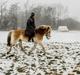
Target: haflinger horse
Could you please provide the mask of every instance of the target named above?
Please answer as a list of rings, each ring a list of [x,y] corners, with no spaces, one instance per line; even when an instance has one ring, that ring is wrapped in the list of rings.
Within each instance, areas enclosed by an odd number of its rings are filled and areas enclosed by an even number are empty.
[[[41,25],[39,26],[35,29],[35,34],[33,38],[34,41],[34,45],[33,48],[30,51],[34,50],[35,47],[36,47],[36,44],[40,44],[42,46],[43,50],[45,51],[44,49],[46,48],[44,47],[43,43],[42,43],[43,37],[46,36],[47,39],[49,39],[51,37],[51,31],[52,29],[50,25]],[[25,30],[24,29],[16,29],[16,30],[13,30],[9,32],[8,37],[7,37],[7,46],[10,46],[10,48],[15,45],[18,40],[20,43],[19,45],[23,51],[23,47],[22,47],[22,41],[28,41],[29,37],[28,35],[25,35]],[[11,51],[11,48],[10,50],[8,53]],[[26,30],[26,31],[28,31]],[[26,32],[27,33],[27,32]]]

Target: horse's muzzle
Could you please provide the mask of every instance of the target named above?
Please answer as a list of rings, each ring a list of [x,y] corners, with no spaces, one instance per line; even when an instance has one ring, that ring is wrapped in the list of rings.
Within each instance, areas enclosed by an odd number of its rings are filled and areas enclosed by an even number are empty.
[[[48,40],[49,38],[50,40],[51,36],[46,36]]]

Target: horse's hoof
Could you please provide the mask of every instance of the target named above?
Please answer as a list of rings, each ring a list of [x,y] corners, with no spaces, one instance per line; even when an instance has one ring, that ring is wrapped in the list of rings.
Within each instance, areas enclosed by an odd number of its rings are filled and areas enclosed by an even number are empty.
[[[28,52],[28,56],[32,55],[31,54],[31,52]]]
[[[45,55],[45,54],[46,53],[42,54]]]
[[[46,52],[44,52],[43,55],[46,55]]]

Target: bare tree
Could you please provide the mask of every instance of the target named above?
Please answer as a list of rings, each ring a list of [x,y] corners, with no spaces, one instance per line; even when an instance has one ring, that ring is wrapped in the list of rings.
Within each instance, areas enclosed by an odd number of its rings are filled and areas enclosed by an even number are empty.
[[[29,0],[26,0],[25,4],[24,2],[25,14],[25,19],[29,18],[28,17],[29,7]]]
[[[60,24],[61,26],[61,19],[65,17],[66,17],[66,16],[68,9],[67,11],[65,7],[64,9],[64,6],[60,4],[56,4],[58,5],[55,5],[49,9],[50,17],[51,15],[52,24],[53,28],[57,29]]]
[[[3,17],[6,9],[6,5],[8,1],[9,0],[6,0],[2,2],[2,0],[1,0],[0,11],[0,15],[1,13],[0,18],[0,22],[1,26],[3,26],[3,22],[4,18]]]
[[[17,23],[18,19],[18,10],[19,8],[17,3],[13,4],[12,4],[9,10],[9,12],[10,22],[9,23],[14,29],[18,27],[17,26],[18,21]]]
[[[34,7],[34,5],[32,2],[30,5],[30,0],[26,0],[26,3],[24,3],[24,10],[20,10],[19,5],[18,7],[18,3],[12,4],[9,9],[8,11],[6,8],[6,4],[8,1],[7,0],[3,2],[0,7],[1,11],[0,9],[1,16],[0,14],[1,24],[3,26],[7,25],[5,26],[9,28],[10,28],[10,27],[15,29],[16,28],[19,26],[19,27],[23,27],[23,29],[26,25],[25,26],[26,22],[26,21],[29,17],[31,13],[31,12],[35,12],[36,16],[35,17],[36,21],[36,25],[45,24],[53,25],[52,26],[53,28],[57,28],[60,24],[61,26],[61,21],[59,21],[63,18],[61,17],[66,17],[66,15],[65,15],[67,11],[67,9],[66,9],[61,5],[60,4],[49,6],[38,5]],[[3,21],[4,19],[4,23]],[[9,12],[6,12],[7,11]]]

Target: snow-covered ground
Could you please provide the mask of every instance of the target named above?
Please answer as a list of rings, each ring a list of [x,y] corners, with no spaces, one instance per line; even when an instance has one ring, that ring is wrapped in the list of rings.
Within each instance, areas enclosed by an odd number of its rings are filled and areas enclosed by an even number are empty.
[[[4,31],[0,31],[0,43],[6,43],[8,34],[10,32]]]
[[[61,42],[70,42],[68,43],[72,42],[75,42],[76,41],[80,42],[80,31],[75,31],[63,32],[54,31],[53,33],[52,31],[52,39],[51,37],[50,41],[54,40],[52,41]]]
[[[45,55],[43,50],[38,44],[37,46],[28,56],[28,53],[32,47],[33,45],[33,43],[29,43],[23,42],[24,51],[23,51],[18,47],[16,47],[14,46],[9,54],[6,54],[6,53],[9,49],[10,48],[6,46],[6,41],[8,33],[9,32],[2,31],[4,32],[0,32],[0,61],[0,75],[80,75],[80,31],[75,31],[63,32],[53,31],[51,37],[51,38],[52,39],[48,40],[44,37],[43,43],[47,45],[45,52]],[[24,52],[25,50],[26,54]]]

